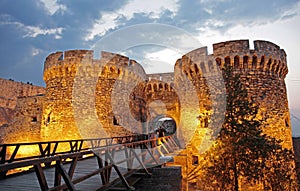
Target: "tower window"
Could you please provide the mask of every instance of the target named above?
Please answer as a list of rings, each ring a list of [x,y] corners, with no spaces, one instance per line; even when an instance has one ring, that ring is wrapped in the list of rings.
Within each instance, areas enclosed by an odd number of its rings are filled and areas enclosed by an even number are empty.
[[[47,118],[47,124],[50,123],[50,114]]]
[[[37,122],[37,117],[35,116],[33,117],[32,118],[31,122]]]
[[[113,120],[113,125],[119,126],[120,125],[116,117],[114,115]]]
[[[286,117],[285,122],[285,124],[288,129],[289,127],[289,121]]]

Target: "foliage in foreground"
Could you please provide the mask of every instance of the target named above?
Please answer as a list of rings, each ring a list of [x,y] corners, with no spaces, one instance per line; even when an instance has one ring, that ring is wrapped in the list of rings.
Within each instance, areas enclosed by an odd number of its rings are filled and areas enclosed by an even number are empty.
[[[241,82],[239,75],[234,74],[231,67],[226,67],[223,71],[223,75],[226,86],[227,106],[226,111],[225,120],[219,135],[213,147],[203,155],[204,161],[200,168],[203,173],[199,179],[199,185],[201,190],[233,190],[237,191],[241,189],[241,185],[247,184],[248,187],[254,186],[255,187],[259,186],[261,190],[297,190],[294,174],[294,156],[291,150],[283,148],[280,141],[267,135],[263,134],[261,127],[265,120],[259,120],[257,116],[258,111],[258,107],[252,99],[248,97],[248,92]]]

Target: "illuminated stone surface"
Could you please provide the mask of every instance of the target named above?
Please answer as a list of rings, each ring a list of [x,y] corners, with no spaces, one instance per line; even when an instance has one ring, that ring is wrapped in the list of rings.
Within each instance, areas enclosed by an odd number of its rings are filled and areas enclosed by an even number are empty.
[[[213,130],[204,127],[212,126],[217,127],[222,124],[222,114],[225,110],[224,106],[224,82],[218,70],[225,65],[232,65],[235,72],[240,74],[242,82],[248,90],[249,96],[253,98],[259,106],[259,117],[266,119],[262,128],[265,133],[282,141],[285,148],[292,148],[292,137],[286,88],[284,79],[288,72],[285,51],[275,44],[265,41],[254,41],[254,50],[249,49],[249,40],[239,40],[218,43],[213,45],[213,54],[208,55],[206,47],[199,48],[184,55],[175,64],[174,73],[154,74],[146,74],[143,68],[135,61],[121,55],[105,52],[101,52],[101,59],[93,59],[93,51],[85,50],[75,50],[50,54],[46,59],[44,67],[44,79],[46,87],[44,96],[19,98],[14,119],[6,128],[5,142],[41,140],[71,139],[127,135],[135,133],[146,133],[153,130],[153,122],[159,116],[173,118],[177,126],[176,136],[188,149],[181,153],[188,156],[188,163],[191,164],[191,155],[198,155],[210,146],[210,134]],[[9,99],[1,99],[1,107],[13,109],[17,101],[15,97],[11,103]],[[179,158],[174,161],[185,167],[185,160]],[[45,90],[41,88],[23,96],[29,96],[35,91],[37,95]],[[27,133],[26,137],[21,135]]]

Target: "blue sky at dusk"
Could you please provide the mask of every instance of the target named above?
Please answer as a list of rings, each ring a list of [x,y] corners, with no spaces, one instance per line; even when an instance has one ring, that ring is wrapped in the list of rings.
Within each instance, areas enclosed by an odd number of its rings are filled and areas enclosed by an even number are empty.
[[[238,0],[199,0],[195,1],[181,0],[154,0],[150,1],[134,0],[121,1],[116,0],[0,0],[0,77],[17,81],[28,82],[45,87],[43,80],[43,64],[46,56],[53,52],[74,49],[92,49],[97,42],[115,32],[131,26],[147,23],[165,24],[186,31],[200,42],[199,47],[208,45],[208,50],[212,54],[212,44],[223,41],[239,39],[249,39],[251,48],[253,40],[267,40],[275,43],[286,51],[289,70],[286,80],[294,136],[300,136],[300,82],[300,0],[254,0],[250,1]],[[168,72],[172,71],[175,60],[181,55],[165,47],[147,45],[142,47],[133,47],[125,52],[131,57],[143,65],[147,73]],[[133,39],[134,35],[128,34],[127,39]],[[94,52],[97,57],[98,52]]]

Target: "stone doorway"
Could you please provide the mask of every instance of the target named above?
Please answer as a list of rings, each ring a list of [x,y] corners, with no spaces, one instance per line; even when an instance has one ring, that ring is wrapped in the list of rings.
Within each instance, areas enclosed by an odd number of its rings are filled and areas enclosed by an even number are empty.
[[[175,134],[177,129],[176,121],[171,117],[169,116],[164,115],[160,115],[151,120],[151,121],[149,125],[149,129],[148,129],[150,133],[154,131],[156,131],[160,128],[163,128],[165,130],[165,134],[166,136]]]

